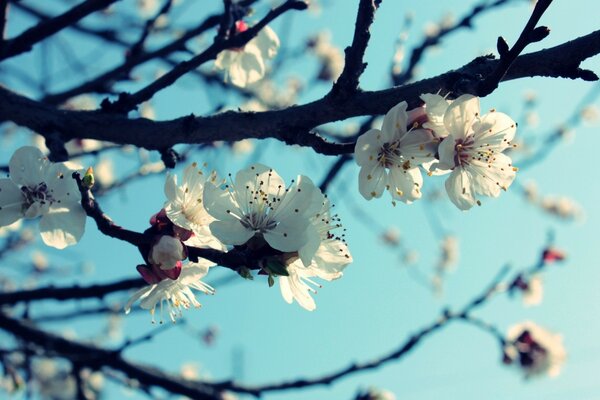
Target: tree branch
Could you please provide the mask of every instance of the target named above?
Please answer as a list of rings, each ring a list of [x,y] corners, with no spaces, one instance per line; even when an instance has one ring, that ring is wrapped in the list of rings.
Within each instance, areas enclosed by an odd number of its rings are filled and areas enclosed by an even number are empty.
[[[280,110],[256,113],[231,111],[208,117],[196,117],[192,115],[168,121],[152,121],[144,118],[129,119],[121,115],[108,114],[97,111],[76,111],[58,110],[50,106],[32,100],[0,87],[0,121],[7,120],[39,132],[52,128],[61,133],[65,139],[76,138],[86,138],[109,141],[121,144],[131,144],[149,149],[161,149],[184,143],[208,143],[218,140],[239,140],[247,138],[276,138],[286,143],[312,147],[317,152],[328,155],[348,154],[353,152],[354,144],[336,144],[327,142],[314,133],[307,133],[316,126],[357,116],[384,114],[397,103],[404,100],[412,107],[420,106],[419,96],[423,93],[450,93],[453,98],[465,93],[479,95],[478,83],[497,68],[499,61],[489,57],[479,57],[465,66],[438,76],[402,86],[378,91],[360,92],[340,103],[326,97],[313,102]],[[561,77],[575,79],[596,80],[597,76],[593,72],[579,68],[580,63],[586,59],[600,53],[600,30],[554,47],[518,57],[504,76],[503,81],[535,76]]]
[[[353,39],[351,46],[345,49],[345,63],[343,71],[335,84],[333,85],[331,93],[334,96],[347,96],[357,91],[359,84],[359,79],[367,65],[363,60],[366,49],[371,36],[369,31],[374,19],[374,14],[382,0],[360,0],[357,15]]]
[[[67,27],[94,12],[105,8],[118,0],[86,0],[68,11],[56,17],[38,24],[12,39],[5,41],[3,45],[0,49],[0,61],[31,50],[33,45],[41,41]]]
[[[121,93],[117,101],[113,102],[105,100],[102,104],[103,110],[112,112],[125,113],[136,108],[138,104],[149,100],[158,92],[166,88],[176,82],[180,77],[197,68],[204,63],[215,58],[222,51],[231,48],[237,48],[242,47],[258,34],[267,24],[286,12],[290,10],[303,10],[307,8],[307,2],[299,0],[287,0],[287,1],[271,11],[260,21],[255,25],[244,32],[224,40],[217,40],[208,48],[203,52],[189,60],[177,64],[173,69],[145,87],[132,94],[125,93]]]
[[[196,381],[186,380],[152,367],[135,364],[124,359],[119,351],[108,350],[73,340],[69,340],[62,337],[42,330],[25,321],[16,320],[1,312],[0,313],[0,326],[2,330],[12,333],[21,340],[37,345],[46,352],[51,352],[76,362],[80,365],[96,369],[107,367],[120,371],[143,384],[160,387],[168,391],[196,399],[209,400],[222,398],[220,389],[216,388],[212,385]]]

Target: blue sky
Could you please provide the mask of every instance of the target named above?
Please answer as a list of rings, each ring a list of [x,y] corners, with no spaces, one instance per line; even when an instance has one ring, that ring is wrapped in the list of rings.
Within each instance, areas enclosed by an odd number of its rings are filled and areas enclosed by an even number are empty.
[[[594,175],[599,141],[597,126],[585,124],[576,128],[574,138],[559,145],[544,161],[517,175],[517,185],[535,180],[541,193],[569,196],[585,209],[585,221],[572,223],[556,220],[524,201],[516,185],[497,199],[485,199],[483,207],[460,213],[447,199],[393,207],[387,198],[366,202],[357,192],[358,167],[350,163],[337,178],[329,193],[348,232],[348,242],[355,260],[340,280],[325,284],[316,297],[318,309],[312,313],[282,301],[278,288],[269,288],[264,280],[240,281],[217,289],[216,297],[201,296],[202,310],[186,313],[187,325],[198,331],[217,324],[220,332],[215,345],[209,348],[190,337],[186,330],[177,327],[128,352],[128,356],[177,371],[182,363],[193,361],[215,379],[231,378],[233,371],[247,384],[260,384],[303,376],[316,377],[355,362],[366,361],[393,350],[416,330],[438,317],[445,306],[456,309],[479,293],[505,263],[517,269],[533,265],[546,242],[547,231],[554,230],[556,244],[568,252],[568,262],[551,268],[544,277],[544,300],[541,306],[524,309],[519,300],[498,297],[475,314],[505,331],[512,324],[530,319],[562,335],[569,355],[560,377],[523,381],[517,372],[503,366],[494,338],[470,326],[454,323],[428,338],[408,356],[370,372],[350,376],[331,386],[265,395],[265,399],[351,399],[359,387],[384,387],[404,399],[530,399],[597,398],[600,387],[595,378],[600,364],[598,283],[600,276],[598,260],[600,186]],[[419,44],[425,24],[439,20],[448,12],[460,17],[474,5],[469,0],[403,2],[386,0],[378,11],[366,60],[369,64],[361,81],[365,90],[388,87],[389,65],[405,13],[413,12],[414,18],[407,45]],[[536,78],[509,82],[481,101],[482,109],[495,108],[517,119],[522,115],[524,93],[536,92],[539,126],[530,129],[523,120],[516,137],[535,141],[565,121],[593,84],[585,82]],[[513,43],[527,20],[532,7],[529,1],[514,1],[509,5],[477,18],[474,30],[462,30],[445,39],[440,48],[427,51],[418,78],[426,78],[463,65],[477,56],[494,50],[498,34]],[[62,253],[45,249],[55,261],[82,257],[95,263],[95,275],[66,277],[60,283],[102,281],[133,277],[140,259],[135,248],[101,236],[90,221],[82,243]],[[342,47],[351,42],[357,1],[324,0],[321,14],[297,13],[271,25],[279,32],[290,25],[289,44],[297,46],[303,37],[323,29],[330,29],[334,43]],[[101,200],[102,207],[121,225],[138,230],[146,229],[148,218],[162,206],[164,176],[147,178]],[[590,0],[553,3],[540,23],[551,27],[551,36],[526,51],[553,46],[597,29],[597,13],[590,11]],[[273,140],[255,143],[263,151],[260,160],[277,170],[287,181],[303,173],[318,182],[335,159],[320,156],[307,149],[288,149]],[[459,237],[461,258],[455,270],[446,277],[444,294],[438,297],[411,278],[410,267],[425,275],[431,273],[439,255],[439,233],[430,229],[426,213],[435,213],[445,232]],[[185,88],[174,87],[159,93],[153,101],[158,119],[168,119],[191,113],[204,114],[214,107],[206,98],[216,93],[184,77]],[[397,253],[382,244],[380,227],[399,229],[404,245],[421,254],[416,265],[403,266]],[[222,175],[245,167],[251,157],[234,156],[225,151],[206,157]],[[151,327],[149,314],[139,313],[124,318],[125,337],[137,337]],[[288,76],[300,76],[317,68],[313,60],[299,61],[280,76],[280,82]],[[118,51],[107,51],[89,66],[90,72],[117,62]],[[85,39],[63,35],[77,54],[94,54]],[[102,323],[89,318],[70,327],[83,338]],[[34,53],[17,58],[12,65],[38,72]],[[303,103],[320,97],[330,88],[321,83],[300,98]],[[443,177],[425,180],[425,192],[443,189]],[[135,162],[119,155],[117,173],[126,173]],[[600,73],[600,58],[587,61],[584,66]],[[29,22],[24,19],[8,27],[16,33]],[[234,95],[224,99],[233,108],[241,103]],[[370,223],[357,219],[356,206],[360,208]],[[153,73],[157,65],[140,69],[140,75]],[[210,278],[229,275],[230,271],[213,271]],[[56,71],[62,69],[58,56],[51,67]],[[186,12],[181,21],[194,19],[194,12]],[[218,11],[219,1],[211,1],[208,7]],[[6,82],[11,88],[22,89],[17,82]],[[65,86],[63,81],[56,80],[55,90]],[[237,367],[232,360],[243,353]],[[3,150],[3,161],[11,153]],[[206,161],[199,152],[197,162]]]

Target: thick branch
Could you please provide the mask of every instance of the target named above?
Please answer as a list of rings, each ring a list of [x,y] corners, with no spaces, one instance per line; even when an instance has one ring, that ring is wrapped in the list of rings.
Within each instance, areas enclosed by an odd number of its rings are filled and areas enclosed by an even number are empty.
[[[56,17],[38,24],[12,39],[5,41],[0,51],[0,60],[15,56],[32,49],[33,45],[41,41],[67,27],[94,12],[105,8],[118,0],[86,0],[68,11]]]
[[[208,117],[196,117],[192,115],[168,121],[153,121],[142,118],[130,119],[120,115],[112,115],[96,111],[76,111],[58,110],[0,87],[0,121],[8,120],[36,131],[46,131],[51,128],[61,133],[65,139],[76,138],[86,138],[109,141],[121,144],[131,144],[149,149],[162,149],[181,143],[208,143],[218,140],[240,140],[246,138],[275,138],[287,143],[312,147],[317,152],[330,155],[353,153],[353,144],[337,144],[329,143],[313,133],[307,133],[313,128],[326,123],[363,115],[384,114],[397,103],[406,100],[411,108],[420,105],[419,95],[423,93],[449,92],[454,97],[465,93],[478,94],[478,83],[496,69],[499,61],[489,57],[480,57],[459,69],[431,78],[402,86],[379,91],[360,92],[340,103],[326,97],[304,105],[293,106],[283,110],[260,112],[227,112]],[[503,81],[535,76],[564,77],[574,79],[594,80],[598,79],[593,72],[579,68],[580,63],[586,59],[600,53],[600,30],[561,45],[518,57],[504,77]]]

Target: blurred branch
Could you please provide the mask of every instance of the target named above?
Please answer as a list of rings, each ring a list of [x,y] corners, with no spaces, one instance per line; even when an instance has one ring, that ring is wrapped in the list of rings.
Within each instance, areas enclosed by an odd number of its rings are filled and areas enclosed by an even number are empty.
[[[94,12],[105,8],[118,0],[86,0],[68,11],[58,16],[38,24],[22,33],[15,38],[4,41],[0,49],[0,60],[6,59],[28,51],[32,49],[33,45],[66,28],[83,18]]]
[[[484,12],[504,5],[513,0],[498,0],[491,2],[484,2],[477,5],[469,12],[461,18],[459,22],[449,26],[442,26],[437,34],[433,35],[427,35],[420,45],[412,49],[408,64],[403,73],[393,75],[393,81],[396,86],[410,81],[414,76],[415,68],[421,61],[427,49],[440,43],[441,39],[462,28],[473,28],[473,20]]]
[[[320,385],[329,385],[349,375],[359,372],[377,368],[392,361],[400,359],[414,349],[416,345],[429,336],[447,326],[449,322],[456,320],[463,320],[467,319],[468,314],[483,305],[497,293],[503,287],[502,283],[508,272],[509,267],[503,267],[490,283],[486,289],[458,312],[452,312],[444,309],[441,316],[433,322],[412,335],[393,351],[381,357],[362,363],[354,363],[344,368],[317,378],[305,378],[268,385],[256,386],[243,386],[230,381],[219,383],[217,387],[239,393],[246,393],[256,396],[260,396],[268,392],[302,388]]]
[[[147,284],[140,278],[131,278],[107,284],[97,284],[85,286],[76,285],[62,288],[53,286],[42,287],[37,289],[0,293],[0,305],[11,305],[20,302],[27,302],[37,300],[45,300],[49,299],[58,300],[84,299],[91,298],[102,298],[109,294],[120,291],[124,291],[141,287]]]
[[[211,46],[201,53],[189,60],[177,64],[173,69],[166,73],[156,80],[133,94],[121,93],[115,102],[111,102],[106,99],[102,104],[102,109],[106,111],[120,113],[126,113],[136,108],[138,104],[151,99],[158,92],[168,87],[174,83],[185,74],[197,68],[204,63],[215,58],[222,51],[231,48],[238,48],[242,47],[255,37],[261,29],[281,15],[290,10],[305,10],[307,7],[307,2],[299,0],[288,0],[272,10],[261,20],[258,23],[247,30],[232,37],[222,40],[216,40]]]
[[[110,368],[120,371],[129,377],[149,386],[158,386],[170,392],[201,400],[221,399],[220,389],[211,384],[183,379],[155,368],[127,361],[118,350],[108,350],[73,340],[69,340],[38,328],[26,321],[20,321],[0,312],[0,325],[1,329],[12,334],[21,340],[37,346],[44,352],[52,353],[93,369]]]

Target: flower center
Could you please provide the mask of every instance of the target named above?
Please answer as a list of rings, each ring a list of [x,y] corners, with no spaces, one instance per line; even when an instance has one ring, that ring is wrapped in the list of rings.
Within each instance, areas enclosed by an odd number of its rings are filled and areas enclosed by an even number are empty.
[[[270,220],[263,214],[252,213],[241,216],[240,223],[247,229],[253,230],[260,233],[264,233],[275,228],[277,226],[277,222],[273,220]]]
[[[379,164],[386,168],[390,168],[396,164],[396,160],[401,154],[399,147],[399,142],[394,142],[390,143],[384,143],[379,152],[377,158]]]
[[[27,186],[20,187],[25,199],[23,207],[24,212],[33,211],[33,214],[38,215],[44,209],[46,209],[56,201],[53,196],[52,190],[49,190],[45,181],[31,187]],[[35,207],[31,207],[35,205]]]
[[[472,150],[474,143],[474,139],[473,135],[469,135],[464,139],[457,139],[455,142],[455,149],[454,162],[456,166],[462,166],[469,165],[470,151]]]

